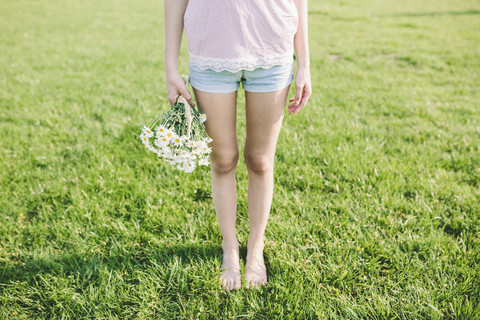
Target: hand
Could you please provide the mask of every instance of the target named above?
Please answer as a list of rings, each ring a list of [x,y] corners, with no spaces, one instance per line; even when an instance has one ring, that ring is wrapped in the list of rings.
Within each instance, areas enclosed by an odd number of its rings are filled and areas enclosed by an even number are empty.
[[[167,98],[171,106],[173,106],[177,99],[178,95],[182,95],[188,102],[191,106],[195,106],[192,100],[193,100],[191,95],[187,89],[184,81],[181,76],[177,73],[173,73],[171,76],[167,75]]]
[[[311,84],[311,80],[309,68],[299,68],[296,72],[295,80],[296,88],[296,93],[295,97],[290,99],[289,102],[291,103],[288,107],[288,112],[295,114],[299,112],[306,104],[308,100],[312,93]]]

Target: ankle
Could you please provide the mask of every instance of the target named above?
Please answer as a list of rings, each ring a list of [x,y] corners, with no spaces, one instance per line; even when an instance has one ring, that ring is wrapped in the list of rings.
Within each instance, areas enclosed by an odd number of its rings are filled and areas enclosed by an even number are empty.
[[[246,258],[247,261],[263,261],[263,257],[264,253],[263,247],[253,247],[255,248],[251,248],[247,249],[247,253]]]
[[[256,267],[257,266],[263,266],[265,265],[265,261],[263,256],[263,252],[259,252],[255,253],[251,252],[246,256],[246,267],[252,268],[252,266]]]
[[[228,240],[224,240],[226,239],[222,240],[222,249],[226,250],[227,249],[237,249],[238,251],[239,245],[239,244],[237,240],[236,239]]]
[[[261,239],[249,239],[247,243],[247,250],[262,250],[263,252],[264,247],[264,243],[263,238],[259,238]]]

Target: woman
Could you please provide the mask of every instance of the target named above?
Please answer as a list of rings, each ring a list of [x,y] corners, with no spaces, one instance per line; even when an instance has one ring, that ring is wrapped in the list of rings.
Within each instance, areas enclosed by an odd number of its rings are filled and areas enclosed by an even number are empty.
[[[172,105],[180,93],[193,105],[192,98],[177,70],[180,46],[184,27],[188,43],[190,80],[199,109],[207,115],[206,130],[212,139],[210,156],[212,196],[222,236],[223,258],[220,277],[221,286],[228,290],[241,288],[241,278],[239,260],[239,247],[235,232],[237,204],[235,174],[239,153],[236,131],[236,109],[237,91],[241,82],[245,91],[247,131],[244,152],[249,179],[247,198],[250,232],[247,248],[245,279],[247,288],[264,284],[268,281],[263,256],[264,243],[263,239],[272,202],[274,158],[276,145],[284,114],[289,88],[293,78],[293,50],[297,58],[296,85],[296,94],[288,106],[289,112],[295,114],[305,106],[311,94],[307,21],[307,0],[165,0],[165,58],[168,99]]]

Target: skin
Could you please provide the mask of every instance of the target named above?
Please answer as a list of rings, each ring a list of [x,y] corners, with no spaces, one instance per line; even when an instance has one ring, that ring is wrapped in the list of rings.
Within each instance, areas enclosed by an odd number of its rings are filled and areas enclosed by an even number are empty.
[[[258,287],[268,282],[263,256],[265,231],[271,207],[274,187],[274,159],[276,146],[288,97],[289,87],[273,92],[259,93],[246,91],[246,119],[247,131],[243,155],[246,163],[249,179],[247,196],[250,233],[247,245],[245,276],[246,288]],[[213,140],[210,145],[212,151],[210,155],[212,196],[221,233],[223,238],[222,242],[223,256],[220,278],[220,283],[223,288],[230,290],[241,288],[241,279],[239,259],[239,246],[236,234],[237,197],[235,175],[236,168],[239,157],[239,150],[236,129],[236,115],[237,91],[229,93],[209,93],[194,89],[195,98],[198,105],[198,109],[206,114],[208,119],[205,123],[207,132]],[[167,98],[172,105],[180,93],[193,106],[193,100],[177,70],[178,61],[183,29],[183,18],[188,0],[165,0],[165,57],[167,88]],[[307,0],[294,0],[298,12],[299,20],[297,32],[294,38],[294,48],[297,60],[297,69],[295,79],[296,95],[289,100],[288,112],[295,115],[306,105],[312,92],[311,85],[308,39]]]

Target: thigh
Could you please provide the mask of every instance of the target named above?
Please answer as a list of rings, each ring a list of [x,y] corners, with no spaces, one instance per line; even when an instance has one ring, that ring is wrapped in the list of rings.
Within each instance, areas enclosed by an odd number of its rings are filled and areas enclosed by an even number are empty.
[[[212,155],[214,156],[220,154],[228,156],[233,156],[238,155],[238,143],[236,129],[236,111],[237,91],[225,93],[214,93],[206,92],[193,88],[198,109],[206,114],[207,118],[205,124],[207,133],[213,140],[209,145],[212,149]]]
[[[276,145],[284,115],[289,88],[289,84],[288,86],[280,90],[272,92],[252,92],[246,91],[246,119],[247,131],[245,143],[245,153],[252,157],[268,157],[273,161]]]

